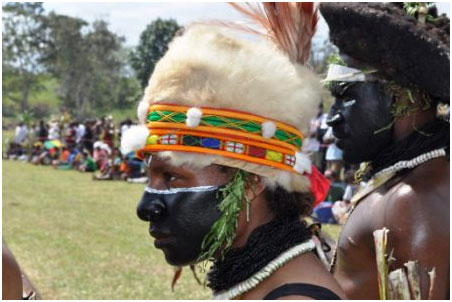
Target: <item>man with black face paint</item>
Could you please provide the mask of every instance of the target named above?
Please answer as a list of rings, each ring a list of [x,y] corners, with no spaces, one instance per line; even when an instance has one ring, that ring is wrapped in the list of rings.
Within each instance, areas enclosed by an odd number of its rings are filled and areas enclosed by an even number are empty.
[[[150,222],[149,230],[156,247],[162,250],[168,263],[179,266],[190,265],[208,260],[213,262],[208,278],[208,286],[212,289],[215,299],[275,299],[280,297],[291,298],[337,299],[344,297],[339,287],[314,252],[316,248],[311,232],[301,217],[308,215],[312,207],[323,199],[328,189],[328,183],[312,164],[308,156],[301,150],[303,135],[320,102],[320,83],[313,72],[304,65],[309,57],[309,42],[313,34],[317,16],[312,3],[264,3],[266,15],[235,4],[242,11],[263,23],[277,41],[292,41],[293,45],[257,43],[235,38],[223,28],[209,24],[190,25],[172,41],[166,54],[157,64],[142,101],[138,107],[138,115],[141,125],[130,128],[122,137],[122,148],[125,153],[134,150],[147,162],[149,181],[137,209],[138,215],[142,220]],[[271,16],[288,30],[276,33],[266,17]],[[293,22],[300,22],[299,26],[293,27]]]
[[[352,208],[339,239],[331,269],[347,296],[352,299],[375,299],[382,298],[397,299],[409,297],[416,299],[449,299],[449,259],[450,243],[449,222],[450,182],[449,161],[450,135],[449,124],[435,116],[438,102],[449,103],[449,20],[445,15],[438,17],[435,7],[427,7],[422,3],[322,3],[319,9],[330,27],[330,37],[340,51],[344,61],[331,65],[325,80],[335,98],[328,120],[337,139],[337,146],[343,150],[344,160],[350,163],[364,163],[357,176],[367,183],[352,198]],[[378,247],[385,235],[387,239],[386,253],[391,255],[392,260],[388,262],[389,276],[379,270],[384,261],[379,260]],[[406,294],[397,293],[394,287],[407,288]]]

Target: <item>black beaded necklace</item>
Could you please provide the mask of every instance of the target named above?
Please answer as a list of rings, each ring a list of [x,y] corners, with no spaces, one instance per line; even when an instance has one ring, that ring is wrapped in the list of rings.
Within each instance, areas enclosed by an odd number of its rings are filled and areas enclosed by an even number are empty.
[[[275,218],[274,220],[257,228],[253,231],[244,247],[232,249],[227,252],[222,260],[219,259],[215,260],[211,269],[208,274],[208,282],[207,286],[215,292],[225,290],[247,279],[256,273],[271,261],[290,248],[311,238],[311,232],[308,230],[305,222],[301,222],[298,218]]]

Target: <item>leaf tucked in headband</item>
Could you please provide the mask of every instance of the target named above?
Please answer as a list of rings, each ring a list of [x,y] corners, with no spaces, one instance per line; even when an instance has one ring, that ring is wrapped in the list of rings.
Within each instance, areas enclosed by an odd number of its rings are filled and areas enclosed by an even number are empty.
[[[315,32],[318,19],[317,10],[314,6],[314,2],[263,2],[262,6],[257,6],[247,3],[244,4],[234,3],[229,4],[245,15],[265,28],[268,37],[283,51],[287,54],[292,62],[296,62],[304,65],[309,59],[312,38]],[[250,28],[246,28],[247,31],[255,34],[260,32]]]

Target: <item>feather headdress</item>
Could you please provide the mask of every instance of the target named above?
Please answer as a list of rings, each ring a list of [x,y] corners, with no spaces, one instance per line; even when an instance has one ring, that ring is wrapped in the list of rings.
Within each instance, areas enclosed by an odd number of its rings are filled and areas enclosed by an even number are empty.
[[[230,3],[234,8],[261,26],[266,30],[266,36],[289,57],[292,62],[305,65],[309,58],[311,46],[311,41],[315,31],[318,19],[318,9],[314,7],[314,2],[263,2],[262,6],[249,4]],[[259,32],[249,27],[241,27],[251,33],[262,34]]]
[[[201,167],[211,164],[225,165],[263,176],[267,184],[281,186],[290,192],[324,192],[316,198],[322,201],[322,195],[328,189],[319,185],[317,173],[308,156],[302,152],[303,131],[308,129],[310,119],[316,114],[321,95],[320,81],[312,70],[305,66],[309,58],[311,41],[317,22],[317,11],[312,3],[265,3],[261,6],[231,4],[266,30],[265,36],[273,43],[256,43],[231,36],[224,27],[210,24],[194,24],[187,26],[183,34],[175,38],[171,43],[166,54],[157,64],[138,110],[140,121],[149,131],[147,139],[142,139],[141,130],[129,135],[141,142],[123,141],[143,153],[152,152],[169,159],[173,165],[190,164]],[[260,33],[256,29],[241,27],[249,32]]]

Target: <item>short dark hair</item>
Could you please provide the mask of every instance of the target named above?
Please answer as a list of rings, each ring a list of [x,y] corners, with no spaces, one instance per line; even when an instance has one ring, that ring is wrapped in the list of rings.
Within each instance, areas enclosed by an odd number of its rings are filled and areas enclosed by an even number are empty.
[[[312,193],[290,192],[278,185],[272,188],[271,187],[267,188],[264,192],[267,205],[276,218],[297,218],[301,216],[307,216],[311,213],[314,200],[314,196]],[[219,165],[221,173],[228,173],[232,176],[234,171],[237,171],[237,168]]]
[[[283,218],[290,218],[294,217],[307,216],[311,213],[314,200],[314,197],[312,193],[290,192],[278,185],[274,188],[270,188],[266,189],[265,196],[266,201],[269,208],[275,215],[275,217]]]

